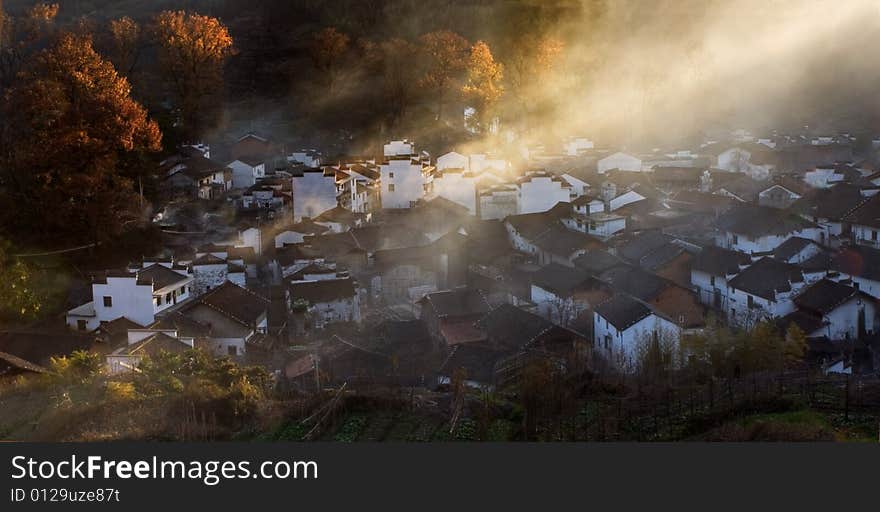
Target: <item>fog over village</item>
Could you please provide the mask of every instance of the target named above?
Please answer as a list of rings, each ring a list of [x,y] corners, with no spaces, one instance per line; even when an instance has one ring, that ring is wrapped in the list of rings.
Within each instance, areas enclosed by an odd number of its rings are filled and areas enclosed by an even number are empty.
[[[0,0],[0,423],[0,440],[549,441],[876,441],[880,434],[880,66],[871,50],[880,36],[880,5],[873,1],[723,0],[189,0],[71,0],[54,3]]]

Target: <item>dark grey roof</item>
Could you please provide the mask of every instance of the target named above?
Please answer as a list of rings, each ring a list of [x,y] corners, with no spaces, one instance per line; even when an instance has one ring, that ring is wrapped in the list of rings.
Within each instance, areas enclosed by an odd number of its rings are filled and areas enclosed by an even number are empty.
[[[642,257],[668,244],[672,241],[672,237],[664,234],[658,230],[651,230],[634,235],[631,239],[617,247],[617,253],[623,258],[634,264],[639,264]]]
[[[503,304],[489,312],[475,324],[486,333],[490,342],[495,345],[512,349],[523,348],[539,335],[546,331],[555,325],[539,316],[521,309],[509,304]]]
[[[573,263],[579,268],[592,275],[597,276],[607,270],[616,266],[624,264],[624,261],[604,250],[589,250],[584,254],[576,258]]]
[[[816,243],[811,240],[800,237],[790,237],[788,239],[773,250],[773,256],[776,258],[787,262],[789,259],[798,254],[810,245]]]
[[[839,221],[867,199],[863,196],[859,187],[847,184],[839,184],[828,189],[816,189],[808,193],[791,206],[792,211],[812,217],[828,219],[834,221]]]
[[[797,283],[805,281],[801,270],[798,266],[776,260],[765,256],[744,270],[728,282],[731,287],[770,300],[775,300],[777,292],[786,292],[791,290],[791,283]]]
[[[781,318],[776,323],[784,333],[792,323],[796,325],[807,335],[816,331],[825,324],[820,316],[805,311],[797,310]]]
[[[816,227],[816,225],[791,212],[768,207],[749,205],[742,205],[732,209],[725,213],[717,220],[716,225],[720,230],[753,237],[773,235],[783,235],[791,233],[807,228]]]
[[[600,275],[600,279],[608,283],[615,289],[631,295],[641,300],[649,301],[654,298],[667,288],[673,284],[669,281],[638,267],[632,266],[618,266],[610,269]]]
[[[863,225],[871,227],[880,228],[880,193],[873,196],[866,201],[862,202],[859,206],[843,217],[844,221],[854,224]]]
[[[220,286],[211,290],[199,298],[196,304],[203,304],[243,324],[253,327],[262,315],[266,314],[269,306],[269,300],[255,293],[230,282],[226,281]]]
[[[654,271],[663,267],[681,255],[688,251],[681,245],[673,242],[664,245],[643,256],[639,262],[640,266],[646,269]]]
[[[744,253],[726,249],[715,246],[709,246],[702,249],[692,262],[692,269],[703,272],[715,276],[726,276],[736,274],[740,272],[740,267],[751,263],[751,257]]]
[[[152,283],[155,291],[156,290],[181,282],[189,278],[189,276],[181,274],[160,264],[155,264],[137,272],[137,280],[139,284],[147,284]]]
[[[822,279],[809,287],[793,300],[799,308],[813,312],[822,314],[826,314],[832,311],[837,307],[857,295],[858,291],[853,287],[826,279]]]
[[[642,302],[633,298],[626,294],[617,294],[596,307],[595,312],[614,326],[619,331],[625,330],[634,324],[652,314],[652,310]]]
[[[480,290],[469,288],[457,288],[457,289],[441,291],[426,294],[424,298],[420,300],[420,303],[429,303],[438,317],[457,317],[483,314],[489,311],[490,307],[483,294]]]
[[[832,257],[831,268],[837,271],[871,280],[880,281],[880,250],[858,245],[843,248]]]
[[[354,280],[350,278],[344,278],[340,279],[331,279],[312,281],[296,281],[290,280],[288,283],[292,300],[301,299],[308,301],[311,304],[324,303],[339,300],[353,298],[357,293]]]
[[[572,291],[578,289],[585,281],[593,279],[585,272],[579,269],[569,267],[556,263],[552,263],[543,267],[532,275],[532,283],[546,290],[554,293],[555,295],[564,297],[570,295]]]

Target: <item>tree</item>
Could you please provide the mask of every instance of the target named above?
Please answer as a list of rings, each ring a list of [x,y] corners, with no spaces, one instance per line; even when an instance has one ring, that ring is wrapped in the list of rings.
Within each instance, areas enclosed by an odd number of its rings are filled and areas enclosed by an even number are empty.
[[[36,284],[35,270],[19,260],[15,260],[8,253],[10,246],[8,242],[0,240],[0,282],[5,283],[0,289],[0,318],[10,320],[32,320],[38,316],[45,304],[47,297],[44,290]]]
[[[172,85],[176,96],[180,119],[185,136],[195,141],[216,118],[220,102],[216,99],[222,88],[222,71],[225,60],[233,54],[233,40],[227,28],[216,18],[183,11],[165,11],[156,16],[153,27],[153,33],[159,46],[159,58],[166,80]]]
[[[426,60],[426,68],[419,81],[419,85],[429,90],[435,95],[436,103],[436,119],[441,119],[445,99],[448,92],[459,89],[455,86],[455,81],[459,79],[461,72],[465,69],[470,46],[467,40],[454,32],[443,30],[425,34],[420,37],[420,49]]]
[[[141,41],[141,29],[138,23],[129,17],[123,17],[115,20],[111,20],[109,28],[111,37],[112,50],[111,51],[111,60],[119,71],[126,76],[130,76],[138,62],[142,46]]]
[[[91,39],[63,33],[52,46],[39,53],[21,75],[2,103],[3,124],[0,133],[0,167],[5,185],[2,195],[3,203],[18,206],[4,221],[7,228],[34,242],[100,242],[122,233],[129,224],[138,220],[131,180],[119,172],[118,167],[129,155],[160,151],[161,134],[156,123],[149,119],[144,108],[131,98],[129,82],[117,73],[111,64],[94,51]]]
[[[381,73],[383,80],[383,94],[388,106],[390,120],[392,125],[398,124],[406,113],[412,100],[414,83],[411,72],[412,63],[418,54],[418,48],[408,41],[398,38],[394,38],[377,44],[367,44],[366,51],[368,61],[374,65],[373,69]]]
[[[467,78],[462,90],[463,95],[472,102],[477,111],[476,119],[478,123],[478,129],[486,132],[491,122],[491,116],[492,110],[503,94],[504,88],[502,83],[503,77],[503,65],[495,60],[488,45],[484,41],[479,41],[473,45],[467,64]]]
[[[312,61],[316,68],[325,76],[328,89],[332,91],[335,84],[338,65],[340,61],[348,49],[350,40],[349,36],[340,32],[335,27],[328,27],[318,32],[314,35],[310,50]]]
[[[57,4],[38,3],[26,10],[23,17],[13,18],[3,12],[2,5],[0,5],[0,90],[10,87],[21,70],[24,63],[30,59],[42,42],[48,40],[54,29],[54,24],[59,8]]]

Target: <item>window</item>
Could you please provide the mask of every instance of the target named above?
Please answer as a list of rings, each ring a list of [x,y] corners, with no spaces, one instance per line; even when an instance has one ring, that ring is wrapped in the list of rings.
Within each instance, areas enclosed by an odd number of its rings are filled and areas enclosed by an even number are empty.
[[[754,308],[755,306],[753,296],[749,295],[747,297],[748,308]]]
[[[394,174],[393,172],[389,172],[389,178],[394,178]]]
[[[610,351],[611,347],[611,336],[607,334],[606,334],[604,338],[604,345],[605,349]]]
[[[871,235],[871,240],[873,241],[877,241],[878,237],[878,233],[876,230],[872,230]]]
[[[165,296],[165,301],[166,303],[170,303],[172,299],[172,295],[171,293],[167,293]]]
[[[82,331],[86,331],[87,329],[87,321],[82,319],[78,319],[80,320],[77,320],[77,326],[78,330]]]
[[[734,234],[732,237],[732,243],[734,244],[738,244],[738,236]]]
[[[710,285],[714,287],[715,285],[715,276],[710,276]]]
[[[103,299],[103,306],[107,308],[113,307],[112,306],[112,297],[108,296],[104,296]]]
[[[238,354],[237,346],[231,345],[227,347],[227,351],[228,355],[233,356],[239,355]]]
[[[393,184],[388,184],[388,192],[394,192],[395,190],[395,185]]]

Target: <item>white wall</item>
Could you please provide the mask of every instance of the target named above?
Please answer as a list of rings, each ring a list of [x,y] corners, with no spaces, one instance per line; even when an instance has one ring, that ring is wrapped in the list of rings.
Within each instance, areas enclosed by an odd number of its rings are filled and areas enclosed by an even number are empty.
[[[467,208],[469,213],[473,216],[476,212],[476,178],[469,173],[453,172],[445,172],[433,178],[433,191],[435,196],[447,199]]]
[[[571,199],[569,189],[563,186],[559,179],[553,179],[549,177],[539,176],[532,176],[531,179],[522,182],[518,184],[518,204],[517,213],[522,214],[542,212],[547,211],[560,202],[568,203]]]
[[[496,219],[502,219],[506,217],[517,213],[517,201],[518,191],[514,188],[507,190],[503,190],[499,189],[480,195],[480,217],[485,220]]]
[[[642,161],[636,157],[622,152],[618,152],[597,161],[597,167],[598,173],[603,174],[612,169],[618,169],[626,171],[639,172],[642,170]]]
[[[437,158],[436,163],[436,167],[438,171],[446,169],[457,168],[463,169],[466,171],[470,170],[470,162],[468,157],[456,152],[449,152]]]
[[[111,321],[121,317],[125,317],[141,325],[149,325],[155,321],[155,311],[152,285],[137,285],[135,277],[108,277],[105,284],[95,282],[92,286],[95,312],[99,321]],[[112,306],[105,308],[103,299],[106,295],[111,297]]]
[[[652,339],[655,332],[661,342],[669,341],[678,346],[681,335],[681,327],[653,313],[620,332],[615,326],[603,318],[598,312],[594,312],[594,347],[596,351],[602,354],[612,363],[618,364],[622,361],[630,364],[636,361],[638,345]]]
[[[828,314],[823,317],[823,320],[829,324],[820,331],[827,336],[832,340],[857,339],[859,334],[858,329],[858,321],[859,309],[864,308],[865,314],[865,327],[869,335],[873,332],[876,320],[876,307],[872,301],[855,297],[847,302],[836,308]]]
[[[337,207],[335,174],[329,173],[325,177],[324,170],[304,171],[301,176],[296,176],[292,178],[293,209],[294,221],[298,222],[304,217],[314,218],[324,212]]]
[[[723,248],[731,249],[747,253],[747,254],[769,252],[778,247],[788,239],[794,236],[800,237],[819,242],[821,241],[823,230],[818,227],[813,228],[807,228],[782,235],[770,235],[757,238],[753,238],[729,232],[719,232],[716,236],[716,245]]]
[[[408,159],[396,159],[380,166],[381,178],[381,189],[380,193],[382,208],[389,209],[410,208],[413,203],[423,198],[425,181],[420,163],[413,163]]]
[[[256,180],[265,176],[265,164],[262,163],[256,166],[252,166],[239,160],[237,160],[227,165],[233,170],[233,187],[238,189],[247,188],[256,184]]]

